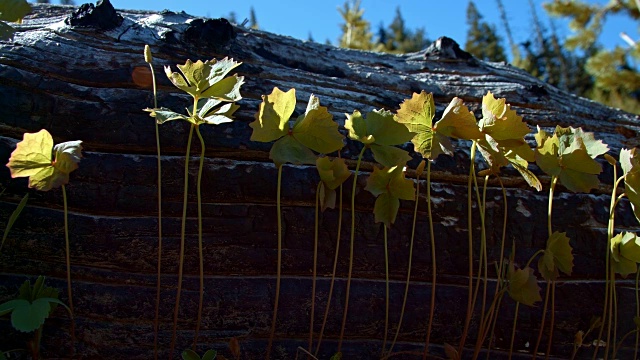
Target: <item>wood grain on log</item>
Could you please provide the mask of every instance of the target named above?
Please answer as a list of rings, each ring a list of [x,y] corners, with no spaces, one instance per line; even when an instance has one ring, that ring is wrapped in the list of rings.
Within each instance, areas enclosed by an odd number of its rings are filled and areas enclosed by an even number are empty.
[[[451,39],[441,38],[419,54],[395,55],[348,50],[231,25],[224,20],[199,19],[184,13],[154,13],[118,10],[115,20],[74,22],[71,7],[34,5],[34,12],[20,26],[12,41],[0,42],[0,162],[5,163],[23,134],[47,128],[56,141],[83,140],[84,158],[68,186],[70,214],[72,273],[78,333],[77,354],[84,358],[148,359],[152,356],[156,274],[157,233],[155,133],[153,121],[142,109],[153,104],[148,67],[143,58],[143,45],[150,44],[158,74],[161,66],[228,56],[244,63],[237,72],[247,78],[235,123],[201,129],[207,145],[203,189],[206,292],[201,348],[216,348],[229,358],[225,343],[232,337],[239,337],[244,358],[260,358],[266,344],[274,298],[276,263],[276,169],[267,157],[270,145],[250,141],[250,128],[261,97],[276,86],[282,89],[296,88],[301,114],[311,93],[317,95],[341,126],[352,110],[394,109],[414,92],[433,92],[439,113],[457,95],[477,114],[486,91],[505,98],[533,129],[527,139],[534,145],[533,130],[537,125],[550,131],[557,125],[581,127],[609,145],[613,152],[640,145],[640,118],[558,90],[507,64],[482,62],[461,50]],[[559,188],[554,203],[554,228],[568,233],[575,252],[574,274],[558,283],[553,354],[568,356],[576,331],[588,329],[589,319],[602,311],[608,209],[612,170],[603,165],[602,187],[588,194],[574,194]],[[455,157],[434,161],[432,195],[438,266],[438,287],[432,351],[442,354],[442,344],[459,342],[466,309],[467,260],[466,189],[470,144],[460,140]],[[282,198],[284,218],[283,285],[274,358],[294,358],[296,347],[307,344],[310,305],[315,189],[319,177],[312,166],[285,166]],[[364,190],[365,175],[358,179],[354,279],[344,355],[346,359],[368,359],[379,355],[384,330],[384,263],[381,226],[372,219],[373,196]],[[26,276],[47,275],[51,286],[66,287],[61,193],[56,190],[45,193],[30,192],[30,203],[16,223],[0,258],[0,300],[11,298]],[[178,122],[162,125],[164,242],[160,342],[163,356],[168,353],[176,280],[182,194],[182,172],[188,127]],[[509,214],[506,240],[517,244],[517,262],[522,263],[546,244],[546,193],[532,191],[514,170],[505,169]],[[408,307],[396,350],[421,351],[425,337],[431,285],[430,243],[423,181]],[[190,198],[184,290],[179,323],[179,348],[191,346],[198,299],[196,200],[193,194]],[[391,322],[397,324],[406,274],[413,204],[403,201],[398,219],[390,232]],[[321,359],[335,352],[340,326],[348,262],[349,208],[345,208],[337,286]],[[323,314],[337,232],[337,211],[329,210],[321,216],[317,314]],[[60,309],[45,325],[43,352],[47,357],[64,357],[69,353],[68,318]],[[490,182],[487,206],[489,259],[498,259],[504,210],[499,186]],[[516,349],[525,351],[536,341],[542,307],[520,307]],[[26,180],[11,180],[7,168],[1,168],[0,178],[7,189],[0,201],[0,226],[4,224],[26,190]],[[508,349],[515,304],[505,298],[496,332],[496,348]],[[190,102],[162,75],[159,79],[159,104],[178,111]],[[618,318],[628,320],[636,314],[632,282],[620,282]],[[24,336],[12,332],[9,321],[1,319],[0,349],[19,348]],[[618,230],[638,231],[638,224],[625,200],[615,218]],[[353,160],[360,149],[349,141],[341,156]],[[634,326],[628,321],[621,321],[619,335]],[[413,152],[412,169],[419,163],[419,156]],[[192,160],[192,175],[197,170],[197,157]],[[366,170],[373,168],[372,158],[367,158]],[[471,335],[478,326],[477,316],[472,324]],[[548,189],[548,177],[541,178]]]

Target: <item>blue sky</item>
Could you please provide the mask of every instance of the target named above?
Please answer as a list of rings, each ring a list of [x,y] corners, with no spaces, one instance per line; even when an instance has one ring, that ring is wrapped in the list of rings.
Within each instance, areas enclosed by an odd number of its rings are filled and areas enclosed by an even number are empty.
[[[155,10],[169,9],[175,11],[184,11],[194,16],[223,17],[234,11],[239,21],[249,17],[250,7],[254,8],[260,28],[267,31],[306,40],[311,33],[315,41],[324,42],[328,39],[335,44],[340,34],[341,17],[336,9],[344,4],[344,0],[281,0],[276,2],[270,1],[241,0],[213,1],[191,0],[110,0],[117,9]],[[409,29],[424,27],[429,39],[433,40],[441,36],[449,36],[462,45],[466,39],[466,11],[468,0],[361,0],[365,18],[370,21],[374,34],[380,22],[387,26],[392,20],[398,5]],[[515,39],[518,43],[532,38],[532,17],[528,0],[504,0],[503,3],[510,17],[510,24]],[[603,44],[609,48],[616,45],[627,46],[618,35],[623,30],[634,39],[638,39],[638,24],[622,18],[609,18],[602,39]],[[495,24],[500,34],[504,34],[495,0],[474,0],[485,21]],[[542,6],[543,0],[534,0],[538,16],[545,26],[549,27],[549,20]],[[571,34],[566,23],[556,20],[556,26],[560,36]],[[609,0],[591,0],[596,3],[607,3]]]

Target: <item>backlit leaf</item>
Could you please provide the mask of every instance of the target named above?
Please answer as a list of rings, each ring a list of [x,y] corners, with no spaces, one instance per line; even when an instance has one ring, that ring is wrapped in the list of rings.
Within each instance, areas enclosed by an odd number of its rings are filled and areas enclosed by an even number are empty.
[[[336,158],[332,160],[328,157],[318,157],[316,161],[316,166],[320,176],[321,181],[330,189],[335,189],[350,177],[351,173],[346,165],[344,159]]]
[[[424,158],[430,158],[432,146],[433,132],[433,119],[435,115],[435,105],[432,93],[427,94],[424,90],[419,94],[413,93],[412,98],[404,100],[394,119],[398,122],[403,124],[412,132],[416,134],[411,140],[414,145],[415,151],[419,152]]]
[[[626,195],[630,202],[636,218],[640,221],[640,156],[638,156],[638,148],[631,149],[633,150],[622,149],[620,153],[620,162],[624,173],[625,189]]]
[[[543,255],[538,262],[538,268],[543,277],[547,280],[556,281],[560,271],[568,275],[571,275],[573,264],[573,258],[572,249],[569,243],[570,239],[566,235],[566,233],[562,233],[555,231],[548,240],[546,248]]]
[[[482,108],[482,112],[483,116],[479,124],[482,132],[489,135],[494,139],[502,146],[511,147],[520,145],[525,143],[524,138],[530,131],[528,126],[522,121],[522,117],[518,115],[515,111],[511,109],[504,98],[496,99],[490,91],[483,97]]]
[[[251,137],[252,141],[268,142],[276,140],[288,133],[288,121],[294,111],[296,102],[295,89],[291,89],[285,93],[275,87],[270,95],[262,96],[263,101],[260,105],[259,110],[255,117],[257,119],[248,125],[253,129]]]
[[[153,109],[149,108],[143,109],[151,114],[150,116],[155,118],[158,124],[162,124],[169,121],[178,120],[185,120],[191,122],[193,122],[190,117],[173,111],[167,108],[162,107],[162,108]]]
[[[343,135],[338,132],[338,124],[333,120],[333,116],[328,112],[327,108],[319,105],[319,101],[317,97],[311,95],[305,114],[300,116],[292,128],[292,133],[295,138],[307,147],[319,153],[326,154],[337,151],[343,147]]]
[[[77,169],[81,156],[81,141],[74,141],[66,142],[53,146],[53,140],[51,135],[44,129],[36,133],[25,133],[22,141],[18,143],[16,148],[12,153],[7,166],[10,169],[12,178],[21,177],[29,177],[29,186],[42,191],[47,191],[51,189],[68,183],[69,177],[69,173]],[[52,161],[52,155],[55,156]]]
[[[611,246],[610,251],[612,262],[615,272],[624,277],[637,271],[637,263],[640,262],[640,239],[634,233],[626,232],[617,235],[611,239]]]
[[[536,163],[547,174],[558,177],[561,183],[570,190],[574,192],[588,192],[599,185],[598,175],[602,170],[600,164],[594,158],[602,153],[608,147],[601,142],[593,139],[593,134],[584,132],[580,129],[558,127],[551,136],[539,128],[536,137],[538,145],[536,153]]]
[[[392,113],[384,110],[375,110],[368,113],[366,119],[363,118],[360,112],[356,110],[351,115],[347,114],[347,119],[345,123],[345,127],[349,132],[349,137],[354,140],[357,140],[366,144],[371,144],[370,139],[374,139],[375,143],[381,145],[398,145],[403,144],[413,139],[414,133],[410,132],[406,126],[395,121]]]
[[[454,97],[444,111],[442,118],[435,124],[434,128],[436,132],[445,136],[468,140],[473,140],[482,138],[483,134],[481,133],[474,115],[464,104],[461,98]]]
[[[219,61],[214,59],[203,62],[199,60],[194,63],[190,60],[187,60],[184,65],[177,65],[181,73],[172,72],[169,66],[165,66],[165,72],[170,81],[178,88],[188,93],[195,98],[215,98],[221,100],[234,102],[241,99],[239,89],[243,82],[243,77],[239,77],[235,75],[225,78],[230,71],[241,64],[230,59],[226,58]]]
[[[523,269],[516,269],[512,262],[510,263],[508,273],[508,293],[512,299],[528,306],[533,306],[535,302],[541,301],[540,291],[533,269],[527,267]]]

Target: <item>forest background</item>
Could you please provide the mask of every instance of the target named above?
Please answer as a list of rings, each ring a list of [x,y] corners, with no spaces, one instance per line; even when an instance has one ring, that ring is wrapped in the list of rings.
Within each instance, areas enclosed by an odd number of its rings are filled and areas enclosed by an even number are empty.
[[[491,61],[506,61],[559,88],[613,107],[640,114],[640,75],[638,63],[640,59],[640,30],[640,0],[555,0],[551,1],[531,0],[504,1],[500,0],[453,0],[445,2],[422,2],[420,11],[416,11],[416,5],[409,1],[348,0],[334,10],[339,17],[333,32],[317,31],[332,26],[321,13],[328,13],[327,7],[335,3],[296,1],[289,6],[282,4],[276,5],[257,2],[255,9],[250,1],[229,2],[209,11],[200,6],[192,13],[188,1],[111,0],[116,8],[183,11],[196,16],[225,17],[236,24],[347,48],[402,54],[422,50],[438,37],[449,36],[458,42],[464,49],[480,59]],[[425,23],[412,27],[406,23],[404,8],[410,8],[410,17],[423,16]],[[388,19],[370,21],[367,12],[370,8],[379,19],[381,9]],[[259,21],[260,12],[263,8],[268,20],[265,26]],[[74,5],[74,0],[58,0],[61,4]],[[426,20],[435,16],[439,23],[430,23]],[[329,36],[333,33],[335,38],[322,39],[314,36]],[[287,25],[295,27],[295,32],[285,30]],[[47,3],[51,0],[38,0],[37,3]],[[447,7],[448,15],[443,13],[443,7]]]

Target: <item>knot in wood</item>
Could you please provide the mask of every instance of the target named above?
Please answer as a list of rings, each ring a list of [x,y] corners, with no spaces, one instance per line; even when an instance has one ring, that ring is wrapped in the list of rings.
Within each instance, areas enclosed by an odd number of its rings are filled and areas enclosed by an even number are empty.
[[[119,26],[120,26],[123,21],[123,17],[117,13],[115,9],[109,0],[98,0],[95,6],[90,3],[86,3],[81,6],[69,16],[65,19],[65,23],[72,26],[83,27],[89,27],[98,28],[104,30],[110,30]]]

